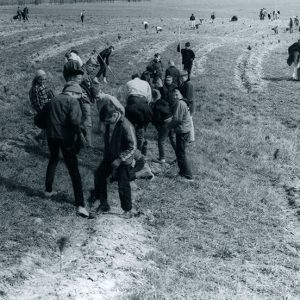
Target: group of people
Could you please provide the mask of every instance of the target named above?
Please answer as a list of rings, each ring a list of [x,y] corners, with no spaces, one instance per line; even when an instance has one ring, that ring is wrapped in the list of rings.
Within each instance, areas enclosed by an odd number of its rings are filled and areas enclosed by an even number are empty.
[[[291,32],[292,34],[294,29],[299,30],[299,20],[298,16],[296,16],[291,18],[290,17],[289,24],[289,28],[290,34]]]
[[[146,160],[147,150],[147,141],[145,137],[145,133],[150,123],[154,125],[158,134],[157,142],[159,155],[156,161],[162,164],[166,164],[165,144],[168,137],[176,155],[176,159],[179,169],[178,178],[188,182],[193,180],[193,175],[186,151],[188,143],[193,142],[195,138],[192,117],[195,109],[193,91],[193,86],[189,79],[195,54],[191,55],[190,43],[186,43],[186,49],[181,49],[184,71],[179,71],[171,59],[168,64],[168,68],[164,71],[160,56],[157,52],[141,76],[133,74],[132,79],[124,85],[124,105],[115,97],[101,91],[100,76],[103,75],[103,81],[107,83],[104,69],[108,64],[108,58],[113,50],[113,46],[107,47],[96,56],[94,52],[84,65],[77,50],[72,50],[66,54],[66,60],[63,70],[63,75],[66,82],[60,94],[56,95],[48,87],[46,71],[38,70],[33,80],[29,95],[32,106],[36,112],[34,119],[35,124],[42,129],[35,139],[40,143],[47,140],[50,156],[46,173],[44,197],[52,197],[58,194],[53,189],[53,185],[56,167],[59,160],[59,152],[61,151],[72,181],[78,216],[89,217],[90,213],[86,208],[83,193],[81,177],[79,172],[77,155],[82,147],[93,147],[92,130],[91,105],[96,105],[100,122],[104,128],[104,151],[102,160],[94,174],[94,190],[90,192],[95,211],[108,212],[110,208],[107,198],[107,179],[118,182],[118,189],[121,205],[125,217],[131,217],[133,213],[130,181],[140,178],[152,179],[154,176]],[[95,76],[96,61],[100,69]]]
[[[273,11],[268,12],[266,8],[262,8],[261,10],[260,8],[259,16],[260,20],[265,20],[263,19],[268,18],[270,20],[277,20],[279,19],[280,11],[276,9]]]
[[[29,20],[28,19],[29,10],[27,6],[22,10],[19,6],[17,9],[17,14],[12,18],[14,19],[18,19],[20,21],[23,19],[24,22]]]

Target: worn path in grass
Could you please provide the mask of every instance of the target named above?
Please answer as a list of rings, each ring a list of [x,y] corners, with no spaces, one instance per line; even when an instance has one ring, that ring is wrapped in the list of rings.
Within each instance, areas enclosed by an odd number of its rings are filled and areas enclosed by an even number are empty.
[[[33,50],[25,39],[14,66],[20,71],[17,76],[13,73],[0,79],[6,84],[23,84],[18,92],[11,88],[0,100],[14,109],[10,115],[1,110],[2,136],[0,142],[0,152],[3,163],[0,173],[1,205],[1,251],[7,258],[1,260],[0,295],[8,299],[171,299],[179,298],[196,299],[253,299],[295,298],[299,289],[297,282],[299,251],[299,238],[294,235],[298,205],[299,183],[297,157],[297,144],[290,142],[297,138],[297,101],[294,96],[298,89],[294,82],[287,81],[290,72],[285,65],[286,48],[292,41],[292,37],[282,34],[271,37],[270,24],[244,19],[235,25],[219,18],[214,25],[205,22],[197,31],[182,27],[182,42],[190,40],[196,53],[193,80],[197,102],[195,119],[197,142],[189,151],[193,161],[196,181],[190,185],[173,178],[177,171],[176,164],[163,169],[153,164],[161,175],[151,182],[139,180],[134,194],[135,204],[140,216],[129,220],[122,218],[115,184],[109,187],[110,201],[113,208],[112,214],[98,215],[92,221],[75,217],[72,188],[64,166],[60,164],[57,171],[56,188],[60,188],[60,195],[52,200],[42,198],[43,179],[47,160],[47,150],[39,151],[32,140],[36,130],[32,126],[32,116],[23,107],[27,101],[27,91],[36,66],[47,68],[52,81],[60,88],[61,62],[64,51],[76,46],[83,56],[89,53],[98,37],[92,35],[86,36],[86,28],[72,30],[76,23],[64,28],[64,32],[70,30],[70,41],[59,40],[60,46],[48,50],[44,39],[34,42],[34,52],[40,51],[38,65],[29,68],[21,64],[24,57],[30,64],[28,52]],[[104,30],[101,42],[113,39],[118,46],[110,64],[121,82],[112,82],[105,90],[114,89],[129,79],[134,70],[141,71],[156,52],[161,52],[165,66],[169,57],[179,61],[176,49],[178,41],[176,29],[180,18],[153,19],[153,24],[162,24],[165,30],[159,35],[152,28],[147,35],[141,27],[141,18],[101,19]],[[102,141],[97,137],[96,150],[82,152],[80,166],[86,198],[93,183],[92,172],[100,162]],[[148,159],[156,158],[157,152],[153,131],[150,127]],[[60,237],[68,237],[62,260],[62,271],[59,270],[60,258],[57,242]],[[273,62],[274,55],[281,58],[279,69]],[[291,97],[288,108],[282,98],[287,95]],[[122,24],[121,42],[115,40]],[[174,153],[168,148],[168,160],[174,159]]]

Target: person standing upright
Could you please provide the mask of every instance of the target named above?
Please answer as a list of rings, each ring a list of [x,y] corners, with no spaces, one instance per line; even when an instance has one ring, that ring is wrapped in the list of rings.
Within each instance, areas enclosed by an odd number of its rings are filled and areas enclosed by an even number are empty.
[[[106,76],[107,67],[109,66],[109,58],[112,53],[114,49],[114,47],[113,46],[109,46],[109,47],[100,52],[97,57],[98,62],[100,65],[100,69],[96,76],[96,82],[99,83],[99,80],[102,74],[103,77],[103,82],[106,83],[107,83]]]
[[[186,70],[188,73],[188,80],[190,80],[192,67],[193,66],[193,62],[195,58],[195,53],[190,48],[190,42],[186,42],[185,44],[185,48],[184,49],[180,49],[180,43],[177,47],[177,51],[180,52],[181,50],[183,69]]]
[[[173,80],[173,83],[179,86],[180,82],[180,71],[177,69],[173,60],[169,60],[168,64],[169,66],[166,70],[165,75],[165,79],[168,75],[172,76]]]
[[[195,109],[194,96],[194,89],[192,84],[188,79],[188,75],[187,71],[182,71],[180,81],[179,90],[183,97],[189,109],[189,110],[191,117],[191,123],[190,138],[190,142],[194,142],[195,141],[195,137],[193,121],[192,117],[194,113]]]
[[[193,13],[192,14],[190,17],[191,27],[193,29],[195,29],[195,17]]]
[[[46,180],[45,185],[46,187],[45,196],[49,198],[58,194],[52,188],[56,169],[59,160],[59,151],[61,151],[72,181],[73,188],[75,199],[75,204],[77,208],[77,212],[80,216],[87,217],[90,215],[85,208],[81,177],[79,172],[77,156],[77,151],[75,145],[75,141],[81,137],[80,132],[81,112],[80,105],[78,100],[82,97],[82,90],[78,83],[70,82],[64,86],[63,92],[45,105],[41,113],[42,118],[46,119],[46,131],[50,156],[46,174]]]
[[[163,65],[161,60],[161,56],[159,53],[155,53],[154,58],[149,64],[146,69],[150,72],[151,76],[152,79],[153,77],[153,84],[160,85],[162,86],[163,70]]]
[[[47,77],[45,71],[41,69],[37,71],[35,76],[32,82],[32,84],[31,88],[29,92],[29,96],[31,104],[36,113],[40,113],[45,105],[49,102],[54,98],[54,94],[52,90],[51,89],[47,87]],[[45,130],[41,130],[41,131],[35,138],[35,140],[43,145],[44,145],[46,141],[46,137]]]
[[[186,153],[186,147],[189,140],[191,127],[191,123],[189,110],[179,90],[175,88],[173,96],[171,107],[173,117],[169,126],[171,128],[173,128],[176,134],[176,156],[179,169],[179,176],[188,181],[193,181],[193,176],[189,161],[188,161]]]
[[[82,26],[84,22],[84,19],[86,11],[84,10],[82,10],[81,12],[80,19],[81,17]]]

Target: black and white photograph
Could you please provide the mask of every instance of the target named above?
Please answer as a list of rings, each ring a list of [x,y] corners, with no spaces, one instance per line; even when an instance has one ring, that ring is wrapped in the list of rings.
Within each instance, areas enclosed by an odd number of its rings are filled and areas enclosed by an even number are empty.
[[[0,0],[0,300],[300,300],[300,47],[300,0]]]

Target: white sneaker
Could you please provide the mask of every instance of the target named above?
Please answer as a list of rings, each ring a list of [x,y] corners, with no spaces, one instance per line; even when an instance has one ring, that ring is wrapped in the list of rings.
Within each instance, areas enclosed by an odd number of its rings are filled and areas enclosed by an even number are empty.
[[[108,83],[105,77],[104,76],[103,81],[104,83]]]
[[[86,217],[86,218],[89,217],[89,213],[88,212],[85,208],[85,207],[80,206],[77,208],[77,212],[79,216]]]
[[[100,84],[100,83],[97,77],[96,76],[93,80],[94,83],[99,84]]]
[[[53,191],[49,192],[45,191],[44,194],[44,195],[46,198],[50,198],[59,194],[58,193],[57,191]]]

